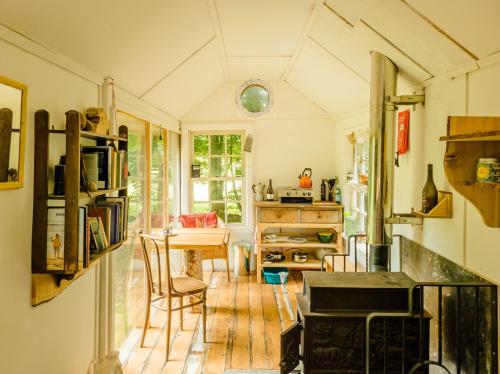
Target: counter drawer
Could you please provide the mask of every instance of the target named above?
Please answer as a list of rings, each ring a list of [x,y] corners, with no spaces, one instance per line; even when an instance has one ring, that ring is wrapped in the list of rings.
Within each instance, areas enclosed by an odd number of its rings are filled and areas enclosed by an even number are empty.
[[[340,214],[338,210],[303,210],[301,214],[301,222],[304,223],[341,223],[341,219]]]
[[[261,208],[260,213],[259,222],[267,223],[271,223],[275,222],[278,223],[282,222],[289,223],[294,223],[298,222],[298,211],[289,209],[281,209]]]

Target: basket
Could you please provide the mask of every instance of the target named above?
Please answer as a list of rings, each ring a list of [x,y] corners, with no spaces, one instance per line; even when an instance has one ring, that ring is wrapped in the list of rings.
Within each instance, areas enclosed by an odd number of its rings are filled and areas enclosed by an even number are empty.
[[[287,282],[288,274],[288,269],[283,267],[278,267],[266,268],[264,267],[262,271],[265,279],[266,283],[271,284],[283,284]]]

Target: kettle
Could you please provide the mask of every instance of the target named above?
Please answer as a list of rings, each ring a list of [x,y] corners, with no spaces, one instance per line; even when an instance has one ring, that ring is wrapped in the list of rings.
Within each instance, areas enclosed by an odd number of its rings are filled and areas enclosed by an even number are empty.
[[[305,168],[301,175],[299,175],[299,184],[300,188],[312,188],[312,169],[310,168]]]
[[[258,185],[252,185],[252,189],[254,193],[254,200],[257,201],[262,201],[263,199],[263,191],[265,186],[261,183],[258,183]]]

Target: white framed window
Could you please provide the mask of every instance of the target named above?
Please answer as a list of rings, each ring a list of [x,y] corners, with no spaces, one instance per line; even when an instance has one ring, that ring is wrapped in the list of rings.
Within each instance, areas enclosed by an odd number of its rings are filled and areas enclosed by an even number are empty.
[[[362,233],[366,233],[368,189],[367,187],[368,177],[369,142],[368,135],[366,130],[360,130],[349,135],[352,146],[352,156],[353,160],[352,169],[352,175],[350,179],[347,183],[347,187],[349,195],[348,208],[347,206],[348,216],[348,222],[346,222],[346,230],[349,234]]]
[[[191,160],[191,189],[190,204],[192,213],[203,213],[216,210],[218,216],[229,226],[239,226],[245,224],[245,156],[243,151],[244,131],[229,131],[227,132],[190,132]]]

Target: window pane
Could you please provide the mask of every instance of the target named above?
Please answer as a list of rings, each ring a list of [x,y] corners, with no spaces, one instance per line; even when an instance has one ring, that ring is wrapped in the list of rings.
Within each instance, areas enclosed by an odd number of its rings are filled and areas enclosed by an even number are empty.
[[[227,223],[241,223],[242,221],[242,207],[241,203],[235,203],[231,202],[227,204]]]
[[[209,211],[209,203],[207,202],[194,202],[193,207],[193,213],[208,213]]]
[[[211,181],[210,184],[210,200],[224,200],[225,193],[224,186],[224,181]]]
[[[207,150],[209,149],[208,145],[209,139],[208,135],[195,135],[194,138],[194,155],[197,156],[208,156],[209,151]]]
[[[227,182],[227,198],[228,200],[237,201],[241,201],[242,199],[242,181],[240,180],[232,180]]]
[[[151,220],[151,225],[152,229],[156,229],[165,227],[166,223],[164,215],[165,200],[163,191],[164,169],[163,165],[164,159],[164,137],[160,137],[160,128],[153,126],[151,128],[152,135],[151,140],[151,214],[150,212]]]
[[[213,157],[210,159],[211,165],[210,176],[213,177],[224,177],[225,175],[224,162],[224,158],[222,157]]]
[[[226,135],[227,143],[227,154],[232,155],[240,155],[241,153],[241,135],[228,135],[227,137]]]
[[[180,213],[180,134],[170,131],[169,130],[168,137],[168,213],[170,222],[174,222],[176,218]]]
[[[243,176],[242,159],[241,157],[231,157],[229,158],[228,171],[228,176],[231,177],[239,177]]]
[[[210,137],[211,155],[224,155],[225,153],[225,142],[224,140],[225,136],[223,135],[211,135]]]
[[[225,216],[225,204],[223,203],[211,203],[211,210],[215,210],[217,212],[217,216],[221,218],[222,220],[226,221]]]
[[[200,165],[200,177],[208,177],[209,175],[208,161],[208,157],[202,157],[198,156],[194,158],[194,163]]]
[[[204,181],[195,181],[193,184],[193,195],[194,201],[209,201],[208,186],[208,182]]]

